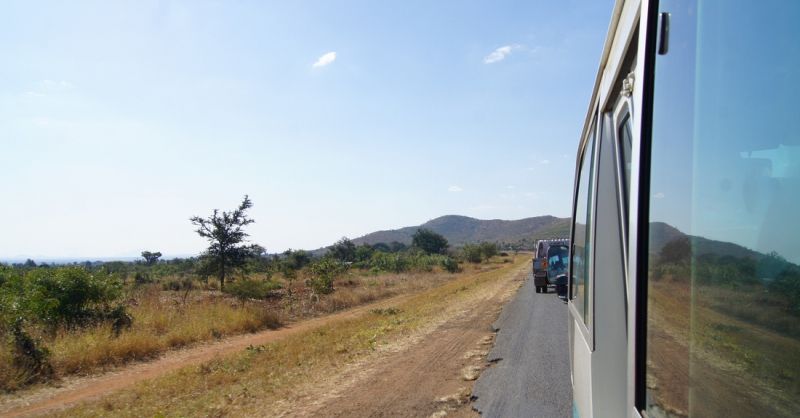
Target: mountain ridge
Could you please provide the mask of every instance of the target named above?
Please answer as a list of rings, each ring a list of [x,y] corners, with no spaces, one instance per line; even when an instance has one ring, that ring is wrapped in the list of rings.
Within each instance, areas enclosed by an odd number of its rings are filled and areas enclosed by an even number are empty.
[[[484,241],[502,243],[512,245],[518,245],[524,248],[532,248],[537,239],[547,238],[566,237],[569,233],[569,218],[560,218],[548,215],[511,220],[493,219],[484,220],[461,215],[445,215],[430,220],[420,225],[403,227],[396,229],[376,231],[351,240],[356,244],[369,244],[399,242],[407,245],[411,243],[413,234],[419,229],[429,229],[444,236],[452,246],[460,246],[467,243]]]

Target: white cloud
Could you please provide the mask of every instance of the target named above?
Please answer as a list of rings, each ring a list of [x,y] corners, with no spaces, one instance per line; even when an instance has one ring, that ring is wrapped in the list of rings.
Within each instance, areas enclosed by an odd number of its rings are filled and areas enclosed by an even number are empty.
[[[448,188],[449,193],[450,192],[462,192],[463,190],[460,186],[454,185],[453,185]]]
[[[546,165],[550,164],[550,160],[546,159],[540,161],[540,164],[545,165]]]
[[[318,58],[316,62],[311,66],[315,68],[323,67],[328,65],[332,63],[336,60],[336,52],[332,51],[324,54]]]
[[[498,62],[504,59],[511,54],[513,50],[520,48],[520,45],[513,44],[515,45],[510,45],[502,46],[496,49],[488,55],[483,60],[485,64],[490,64]]]
[[[26,91],[22,93],[22,97],[29,98],[40,98],[74,89],[75,85],[65,80],[57,81],[46,79],[37,82],[32,90]]]
[[[654,198],[659,199],[663,199],[665,196],[666,195],[662,192],[658,192],[653,195]]]
[[[63,80],[57,81],[47,79],[39,82],[38,85],[40,91],[47,91],[68,90],[73,88],[75,86],[71,83]]]

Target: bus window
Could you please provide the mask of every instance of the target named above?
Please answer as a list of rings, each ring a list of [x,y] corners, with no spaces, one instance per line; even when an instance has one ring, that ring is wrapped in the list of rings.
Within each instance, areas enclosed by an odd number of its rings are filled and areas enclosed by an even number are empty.
[[[747,2],[662,0],[659,12],[670,13],[669,52],[655,56],[650,155],[648,252],[645,355],[639,366],[645,369],[644,381],[636,382],[642,394],[637,405],[651,417],[800,417],[800,221],[800,136],[796,128],[800,90],[800,3],[792,1]]]
[[[590,324],[590,290],[592,255],[592,233],[594,176],[595,125],[593,124],[589,135],[589,139],[583,154],[580,169],[578,186],[574,211],[573,241],[574,247],[572,258],[571,302],[587,326]]]

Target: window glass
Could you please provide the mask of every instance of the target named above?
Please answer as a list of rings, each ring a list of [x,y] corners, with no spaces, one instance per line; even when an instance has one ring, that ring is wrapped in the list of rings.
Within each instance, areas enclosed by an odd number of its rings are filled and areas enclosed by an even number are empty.
[[[556,277],[559,275],[567,273],[569,262],[569,248],[565,245],[557,245],[551,247],[548,251],[548,262],[549,272],[552,277]]]
[[[800,3],[791,1],[703,1],[661,0],[660,11],[671,13],[669,53],[656,57],[652,133],[647,293],[646,374],[644,407],[650,417],[800,417],[800,221],[800,136],[796,128],[800,90]]]
[[[586,324],[590,324],[589,306],[592,254],[591,236],[592,232],[592,226],[593,178],[594,172],[593,168],[595,141],[595,128],[592,124],[590,136],[586,149],[582,158],[575,210],[573,236],[574,251],[572,257],[572,302]]]

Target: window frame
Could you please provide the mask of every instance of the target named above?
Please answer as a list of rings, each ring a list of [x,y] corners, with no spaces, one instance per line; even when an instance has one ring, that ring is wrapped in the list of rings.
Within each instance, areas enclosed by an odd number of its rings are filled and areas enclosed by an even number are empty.
[[[593,153],[590,163],[589,189],[591,193],[591,200],[587,199],[587,211],[590,205],[592,215],[596,214],[596,206],[597,178],[599,153],[597,149],[599,141],[598,136],[602,134],[603,125],[602,118],[597,116],[599,108],[596,104],[589,124],[590,128],[584,135],[579,152],[575,181],[572,210],[572,221],[570,234],[569,273],[569,280],[567,304],[570,315],[577,324],[577,328],[589,346],[590,352],[595,350],[594,338],[595,330],[594,299],[594,268],[595,262],[593,249],[585,262],[589,262],[588,277],[588,284],[585,288],[584,293],[589,298],[585,314],[590,318],[588,326],[582,313],[575,307],[574,302],[573,288],[574,266],[573,258],[575,250],[575,229],[578,195],[581,191],[580,187],[580,178],[585,168],[583,162],[585,154],[591,142]],[[591,225],[587,224],[586,229],[590,236],[590,242],[592,250],[595,244],[596,228],[595,216],[590,219]]]
[[[616,171],[618,182],[618,196],[622,219],[620,223],[621,224],[623,240],[623,258],[626,274],[629,261],[629,237],[630,203],[634,184],[632,179],[633,175],[633,170],[626,176],[624,148],[622,142],[622,138],[619,134],[623,123],[628,125],[631,138],[631,146],[629,158],[633,164],[633,149],[634,133],[633,120],[634,116],[633,107],[633,99],[629,96],[620,96],[620,97],[613,110],[612,116],[615,160],[616,164]],[[627,276],[625,282],[628,283]]]
[[[632,150],[632,161],[638,161],[637,172],[631,176],[631,196],[636,197],[635,201],[631,199],[631,211],[629,223],[631,229],[627,245],[631,252],[628,264],[628,272],[634,277],[633,290],[634,309],[631,322],[633,337],[629,354],[632,358],[630,393],[632,397],[632,416],[648,418],[646,409],[647,330],[648,294],[650,193],[651,171],[651,151],[653,112],[653,96],[655,80],[655,66],[657,47],[660,40],[659,1],[655,0],[651,2],[645,2],[642,18],[645,27],[644,42],[640,44],[640,54],[642,58],[641,111],[639,118],[639,142],[635,141]]]

